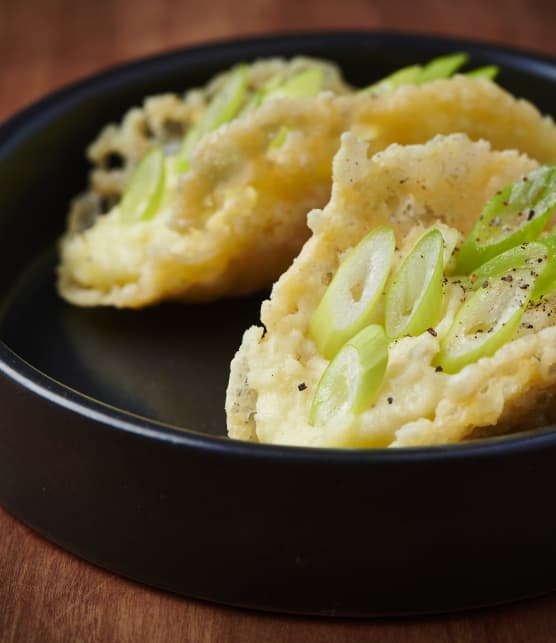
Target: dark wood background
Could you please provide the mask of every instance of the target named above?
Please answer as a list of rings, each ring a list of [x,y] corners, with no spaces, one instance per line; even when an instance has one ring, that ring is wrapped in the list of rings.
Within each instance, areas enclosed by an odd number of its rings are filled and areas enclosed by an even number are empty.
[[[453,3],[442,0],[319,0],[211,0],[0,0],[0,121],[33,100],[62,85],[113,64],[168,49],[233,36],[325,28],[364,28],[405,30],[468,37],[529,49],[556,56],[556,2],[552,0],[462,0]],[[327,620],[273,615],[217,606],[173,596],[121,579],[77,559],[45,541],[0,509],[0,642],[134,642],[138,641],[261,642],[273,641],[339,643],[343,641],[446,642],[556,641],[556,594],[513,605],[439,617],[396,620]]]

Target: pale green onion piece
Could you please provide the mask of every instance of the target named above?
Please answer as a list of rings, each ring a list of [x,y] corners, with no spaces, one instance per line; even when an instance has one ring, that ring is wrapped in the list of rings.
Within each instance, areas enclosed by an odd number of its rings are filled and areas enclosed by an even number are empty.
[[[119,217],[121,222],[130,223],[147,220],[153,217],[161,203],[165,186],[165,156],[163,151],[159,146],[151,149],[138,165],[133,174],[130,182],[123,195],[119,209]]]
[[[421,237],[407,256],[395,275],[392,283],[386,293],[385,312],[386,334],[393,339],[407,335],[417,336],[437,323],[442,303],[443,257],[444,244],[442,235],[438,229],[433,229]]]
[[[530,276],[535,279],[531,300],[534,301],[556,289],[556,239],[549,237],[536,242],[526,243],[500,254],[481,266],[470,275],[467,286],[474,289],[484,286],[494,279],[504,279],[512,282],[516,275],[528,270]]]
[[[469,71],[465,75],[471,78],[485,78],[491,80],[495,79],[499,72],[499,68],[494,65],[488,65]]]
[[[202,135],[200,128],[197,126],[192,126],[187,132],[183,140],[180,151],[177,157],[176,165],[178,172],[183,173],[189,170],[191,157],[195,147]]]
[[[543,244],[536,242],[522,244],[496,256],[475,270],[470,276],[467,286],[473,289],[486,286],[494,279],[504,279],[509,282],[513,281],[514,276],[528,270],[536,279],[533,299],[541,295],[537,288],[541,282],[540,277],[548,266],[548,249]]]
[[[205,132],[211,131],[223,124],[232,120],[237,113],[243,101],[247,87],[248,79],[248,64],[240,64],[235,69],[227,80],[210,102],[199,122],[200,128]]]
[[[462,246],[457,256],[456,269],[457,274],[468,274],[479,266],[498,254],[522,243],[534,241],[539,235],[547,224],[553,209],[556,205],[556,168],[552,166],[540,166],[521,179],[507,186],[488,201],[473,229]]]
[[[402,86],[407,85],[415,84],[420,76],[422,69],[421,65],[412,65],[398,70],[381,80],[358,91],[363,94],[373,93],[371,94],[379,94],[388,93]]]
[[[284,74],[280,72],[271,77],[264,85],[261,90],[254,93],[237,116],[242,117],[249,114],[263,103],[272,98],[297,98],[308,97],[316,95],[321,91],[324,83],[324,74],[322,69],[318,68],[309,68],[295,75],[288,80],[284,82]]]
[[[267,95],[270,94],[282,84],[283,80],[283,73],[279,72],[271,77],[264,85],[261,90],[255,91],[251,97],[248,100],[238,115],[238,117],[242,117],[251,113],[255,109],[261,105]]]
[[[512,337],[518,327],[531,295],[534,280],[526,270],[514,274],[512,281],[496,280],[484,288],[479,288],[460,308],[447,334],[441,342],[440,349],[436,362],[446,373],[454,373],[483,357],[491,356]]]
[[[345,344],[323,373],[313,399],[310,414],[310,424],[320,426],[324,426],[336,420],[360,413],[369,407],[375,398],[382,384],[388,361],[388,340],[382,327],[378,325],[370,325],[362,330]]]
[[[248,81],[248,65],[240,63],[231,73],[223,85],[211,100],[201,118],[185,135],[179,155],[179,171],[187,171],[189,167],[191,156],[200,139],[207,133],[232,120],[237,114],[245,97]]]
[[[241,118],[252,113],[262,103],[263,97],[263,93],[258,91],[253,93],[251,97],[247,101],[241,110],[238,114],[238,118]]]
[[[461,233],[456,229],[443,224],[434,224],[430,229],[436,229],[441,233],[444,244],[443,258],[444,274],[451,274],[455,265],[455,258],[453,257],[455,249],[461,238]]]
[[[318,95],[324,85],[324,72],[322,68],[316,67],[311,67],[293,76],[284,82],[266,91],[263,96],[263,102],[271,98],[292,98],[290,99],[309,97]]]
[[[286,141],[288,135],[291,131],[291,129],[285,126],[282,126],[277,134],[270,144],[270,148],[276,149],[282,147]]]
[[[440,78],[448,78],[453,74],[468,60],[468,56],[463,53],[457,53],[444,56],[433,59],[424,66],[418,65],[412,65],[400,69],[371,85],[360,90],[360,93],[365,93],[381,94],[390,92],[404,85],[422,84]]]
[[[458,69],[466,63],[469,57],[464,53],[457,53],[436,58],[432,60],[424,66],[422,71],[416,83],[421,84],[437,79],[444,78],[448,78],[454,74]]]
[[[284,83],[284,72],[280,71],[269,78],[263,86],[262,90],[262,94],[268,94],[275,90],[279,87]]]
[[[544,296],[555,290],[556,290],[556,237],[551,234],[544,238],[536,240],[538,244],[542,244],[547,249],[547,260],[537,279],[536,280],[532,298],[534,300]]]
[[[342,262],[327,289],[311,321],[309,331],[321,354],[328,359],[332,358],[343,344],[371,322],[380,300],[393,260],[395,245],[394,231],[385,226],[380,226],[364,237]]]
[[[548,250],[550,256],[556,256],[556,235],[553,228],[547,236],[541,237],[537,239],[537,243],[542,243]]]

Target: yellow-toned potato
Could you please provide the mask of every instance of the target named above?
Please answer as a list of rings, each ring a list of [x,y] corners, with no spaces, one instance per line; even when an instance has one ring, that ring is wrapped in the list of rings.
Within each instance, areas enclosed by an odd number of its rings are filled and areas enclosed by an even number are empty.
[[[390,224],[396,235],[398,248],[394,262],[398,264],[427,226],[440,221],[467,235],[486,201],[499,189],[536,167],[537,162],[514,151],[492,151],[487,142],[472,142],[463,134],[440,136],[423,145],[391,146],[369,158],[369,145],[347,132],[334,162],[334,176],[331,200],[323,210],[313,210],[308,218],[313,233],[288,271],[275,283],[270,300],[263,303],[260,317],[265,327],[252,327],[244,334],[243,341],[232,363],[226,403],[229,436],[233,438],[279,444],[345,447],[382,447],[448,443],[462,440],[477,432],[508,431],[534,412],[534,422],[542,422],[542,410],[538,406],[556,380],[556,331],[550,314],[556,303],[552,294],[541,307],[529,307],[514,338],[490,357],[484,357],[451,375],[436,368],[434,362],[441,341],[465,295],[456,281],[447,283],[442,315],[435,332],[402,338],[389,345],[389,360],[383,384],[373,404],[364,412],[324,426],[312,425],[309,419],[314,392],[328,362],[320,355],[309,332],[310,321],[326,289],[345,254],[378,224]]]
[[[348,129],[369,141],[369,154],[395,142],[403,144],[427,141],[437,133],[465,132],[473,139],[486,138],[497,149],[515,148],[541,161],[556,161],[556,127],[549,118],[541,116],[531,104],[515,98],[490,81],[459,76],[448,80],[437,80],[424,85],[403,87],[391,94],[375,95],[351,93],[331,71],[329,91],[316,97],[270,101],[248,115],[235,120],[204,136],[195,150],[189,171],[168,181],[164,205],[153,220],[122,224],[117,204],[108,214],[94,218],[92,227],[85,226],[99,196],[110,198],[99,186],[110,183],[120,190],[124,175],[97,170],[93,177],[94,192],[79,202],[60,247],[59,290],[64,298],[79,305],[112,305],[122,307],[138,307],[164,299],[206,300],[249,293],[270,285],[291,262],[310,233],[306,225],[306,212],[315,207],[323,207],[330,195],[331,163],[342,133]],[[125,138],[126,125],[118,134]],[[128,126],[136,132],[138,124]]]

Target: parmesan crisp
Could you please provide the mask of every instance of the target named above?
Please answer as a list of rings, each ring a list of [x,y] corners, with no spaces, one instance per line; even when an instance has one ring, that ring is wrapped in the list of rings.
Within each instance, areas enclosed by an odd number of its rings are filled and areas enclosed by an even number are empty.
[[[455,283],[447,283],[441,320],[433,333],[401,338],[390,344],[388,366],[381,390],[369,409],[331,425],[314,427],[308,420],[314,392],[328,362],[319,353],[308,332],[310,320],[343,256],[377,225],[391,225],[397,238],[396,262],[397,266],[427,227],[441,222],[468,234],[486,201],[499,189],[535,168],[537,162],[515,151],[494,151],[486,141],[473,142],[463,134],[436,137],[424,145],[393,145],[369,158],[371,145],[346,132],[335,160],[331,199],[324,209],[310,212],[308,219],[312,234],[290,268],[281,276],[261,310],[262,326],[249,328],[232,363],[226,402],[228,430],[232,438],[278,444],[327,447],[393,447],[453,443],[480,433],[484,435],[516,429],[522,422],[543,424],[542,410],[551,402],[549,390],[556,380],[556,328],[549,313],[554,307],[554,294],[549,297],[542,308],[528,308],[516,336],[490,357],[483,357],[452,376],[434,367],[440,340],[447,331],[462,300],[462,289]]]

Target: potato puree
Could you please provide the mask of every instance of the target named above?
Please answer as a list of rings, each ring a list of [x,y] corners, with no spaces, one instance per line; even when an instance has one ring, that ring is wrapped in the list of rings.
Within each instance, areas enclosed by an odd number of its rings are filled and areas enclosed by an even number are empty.
[[[287,268],[310,233],[305,221],[308,210],[325,205],[330,195],[331,165],[342,132],[350,130],[369,142],[369,154],[394,143],[422,143],[439,133],[465,132],[473,139],[487,139],[495,149],[517,149],[542,162],[556,162],[556,128],[550,118],[543,118],[530,103],[516,99],[489,80],[458,76],[417,86],[405,86],[388,95],[356,94],[344,83],[334,66],[323,62],[326,91],[315,97],[273,100],[203,136],[196,147],[188,171],[180,175],[168,164],[168,179],[163,204],[152,220],[122,223],[117,202],[136,163],[154,143],[163,145],[170,160],[188,126],[198,120],[221,78],[204,90],[193,90],[182,100],[170,95],[147,99],[143,110],[131,110],[120,127],[110,125],[90,149],[90,156],[97,165],[92,174],[90,191],[76,202],[60,247],[59,290],[64,299],[79,305],[111,305],[121,307],[138,307],[166,299],[197,301],[250,293],[269,286]],[[280,68],[290,73],[308,64],[303,58],[288,63],[275,60],[250,66],[250,83],[259,86]],[[123,168],[110,168],[111,163],[124,160]],[[272,143],[282,136],[280,146]]]
[[[315,389],[328,362],[318,352],[308,333],[309,322],[344,254],[377,224],[387,224],[395,230],[398,248],[395,261],[399,262],[425,228],[438,220],[468,234],[485,202],[498,190],[537,166],[537,162],[515,151],[493,151],[486,141],[473,142],[463,134],[436,137],[424,145],[393,145],[369,158],[373,146],[346,132],[335,160],[331,199],[324,209],[311,211],[308,219],[312,235],[288,271],[281,276],[261,310],[262,326],[249,328],[232,363],[226,403],[229,436],[234,438],[278,444],[339,447],[394,447],[448,443],[463,440],[478,431],[484,434],[511,430],[527,417],[538,424],[551,387],[556,379],[556,328],[551,324],[554,295],[550,295],[542,308],[527,308],[517,334],[491,357],[484,357],[451,375],[434,368],[433,359],[463,297],[461,287],[449,281],[446,285],[442,318],[435,328],[436,335],[426,332],[416,337],[403,337],[390,345],[386,376],[374,404],[360,414],[326,426],[312,426],[308,418]]]

